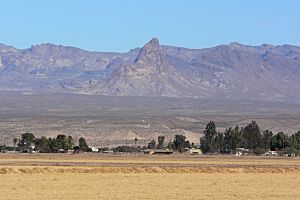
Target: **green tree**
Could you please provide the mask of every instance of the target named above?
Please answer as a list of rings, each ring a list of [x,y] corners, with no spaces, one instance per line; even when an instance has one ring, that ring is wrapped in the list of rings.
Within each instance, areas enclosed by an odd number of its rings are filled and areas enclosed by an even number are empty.
[[[162,149],[164,144],[165,136],[158,136],[158,146],[157,144],[158,149]]]
[[[215,148],[218,153],[224,152],[225,150],[225,146],[224,137],[223,133],[218,132],[215,138]]]
[[[58,153],[59,151],[59,144],[58,146],[57,141],[55,138],[51,138],[51,137],[47,140],[49,140],[49,152],[54,153]]]
[[[186,148],[188,144],[187,144],[185,140],[187,138],[183,135],[175,135],[175,138],[173,144],[174,144],[173,146],[174,150],[179,151],[181,153],[183,152],[184,148]]]
[[[85,138],[81,137],[79,139],[79,144],[78,145],[81,151],[85,152],[89,150],[89,148],[86,142]]]
[[[50,144],[49,139],[47,137],[43,136],[40,138],[36,138],[34,144],[35,142],[35,148],[38,152],[43,153],[51,153]]]
[[[272,139],[272,149],[277,150],[281,150],[287,147],[288,147],[289,141],[288,135],[284,134],[283,132],[279,132],[279,133],[272,137],[275,137],[273,138]]]
[[[260,132],[260,128],[259,127],[255,121],[252,121],[251,123],[244,128],[244,134],[243,132],[244,142],[244,147],[251,150],[255,149],[262,146],[262,136]]]
[[[58,136],[57,134],[56,141],[57,147],[58,149],[62,149],[67,150],[67,146],[66,148],[67,144],[66,145],[67,141],[67,136],[63,134],[59,134]]]
[[[294,134],[290,137],[289,146],[294,148],[298,150],[300,150],[300,131],[298,131],[298,132]]]
[[[239,128],[239,126],[235,126],[234,130],[233,128],[232,139],[232,150],[235,151],[237,147],[238,148],[242,147],[242,145],[244,141],[243,135],[244,133],[244,128],[242,127],[243,128]]]
[[[65,151],[72,149],[74,145],[74,141],[72,137],[73,136],[68,136],[67,138],[67,136],[63,134],[59,134],[58,136],[57,134],[56,141],[57,145],[59,149],[63,149]]]
[[[68,136],[66,140],[66,146],[67,150],[69,150],[73,149],[73,148],[75,144],[74,145],[74,140],[72,136]]]
[[[267,150],[271,148],[271,144],[273,135],[272,131],[266,130],[263,132],[262,139],[263,148],[266,150]]]
[[[224,144],[225,152],[231,152],[231,151],[233,148],[233,131],[231,127],[228,128],[230,129],[226,129],[224,135]]]
[[[22,147],[27,146],[29,146],[34,143],[35,136],[31,133],[25,133],[23,134],[22,135],[21,140],[19,142],[18,146]]]
[[[215,139],[217,135],[216,127],[214,122],[212,121],[210,121],[207,125],[203,133],[204,133],[204,135],[201,139],[200,141],[201,145],[201,148],[204,153],[215,153],[217,151],[216,146],[216,141]]]

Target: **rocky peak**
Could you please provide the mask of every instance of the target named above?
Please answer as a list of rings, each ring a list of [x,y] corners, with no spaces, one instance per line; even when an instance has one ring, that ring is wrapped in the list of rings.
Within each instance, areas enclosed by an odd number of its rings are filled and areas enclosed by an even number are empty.
[[[141,63],[156,64],[161,62],[161,49],[159,44],[159,40],[157,38],[153,38],[147,43],[146,43],[140,51],[136,58],[135,63]]]
[[[149,46],[150,45],[155,46],[159,45],[159,41],[158,38],[153,38],[144,46],[148,45]]]

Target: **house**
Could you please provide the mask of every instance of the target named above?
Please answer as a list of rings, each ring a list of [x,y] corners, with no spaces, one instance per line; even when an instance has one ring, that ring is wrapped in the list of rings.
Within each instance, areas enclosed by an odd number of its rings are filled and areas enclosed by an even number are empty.
[[[189,148],[187,152],[192,155],[202,155],[203,154],[201,150],[202,149],[191,148],[190,150]]]
[[[69,150],[68,149],[67,154],[74,154],[74,150]]]
[[[237,156],[246,155],[251,151],[249,149],[241,148],[236,148],[235,155]]]
[[[236,151],[249,152],[250,150],[251,149],[241,148],[236,148]]]
[[[23,153],[35,153],[34,148],[35,150],[35,145],[31,144],[32,145],[20,147],[20,151]]]
[[[101,152],[104,153],[109,153],[107,154],[115,153],[111,150],[105,150]]]
[[[294,153],[285,153],[284,156],[287,157],[296,157],[296,154]]]
[[[269,151],[264,154],[266,156],[278,156],[278,155],[277,151]]]
[[[98,148],[91,146],[93,147],[90,147],[93,153],[94,152],[98,152],[100,150]]]
[[[59,148],[58,153],[64,153],[67,152],[63,149],[60,149]]]
[[[162,154],[168,155],[173,153],[173,150],[165,149],[166,150],[160,149],[147,149],[145,150],[141,150],[145,153],[143,154],[147,154],[151,155],[155,154],[164,155]]]

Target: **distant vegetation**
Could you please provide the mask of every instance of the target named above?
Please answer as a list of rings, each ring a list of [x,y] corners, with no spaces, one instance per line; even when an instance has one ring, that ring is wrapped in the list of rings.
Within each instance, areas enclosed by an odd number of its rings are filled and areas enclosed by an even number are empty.
[[[147,146],[142,147],[134,145],[135,146],[119,146],[115,148],[111,149],[115,152],[129,152],[127,153],[136,152],[140,152],[141,150],[152,149],[158,149],[163,150],[169,149],[167,150],[172,150],[176,151],[180,153],[183,153],[185,149],[193,147],[194,146],[193,142],[191,145],[190,143],[186,138],[184,135],[175,135],[174,140],[169,142],[168,144],[165,144],[165,136],[160,135],[157,139],[157,143],[153,138],[153,140],[149,142]]]
[[[75,145],[75,142],[72,136],[67,136],[63,134],[59,134],[56,138],[48,138],[44,136],[38,138],[37,139],[33,133],[26,133],[22,134],[21,139],[15,138],[13,140],[14,144],[14,148],[16,151],[16,144],[17,146],[17,150],[22,152],[30,152],[34,150],[39,152],[42,153],[52,153],[67,152],[70,150],[74,150],[80,152],[86,152],[91,151],[91,150],[83,137],[79,138],[78,145]],[[9,151],[12,148],[8,148]]]
[[[269,150],[275,151],[279,151],[283,153],[300,155],[300,131],[290,136],[281,132],[273,135],[272,131],[266,130],[262,132],[256,122],[252,121],[250,124],[243,128],[238,126],[226,129],[224,133],[218,132],[217,133],[215,124],[212,120],[211,122],[209,122],[204,131],[204,135],[200,140],[202,152],[207,153],[213,154],[222,153],[231,153],[235,152],[238,148],[242,148],[246,149],[255,154],[260,155],[264,153]]]
[[[233,154],[242,150],[246,151],[248,155],[254,154],[257,155],[262,155],[269,151],[277,151],[281,155],[291,155],[300,156],[300,131],[290,136],[282,132],[275,134],[268,130],[262,132],[256,122],[253,121],[245,127],[234,126],[234,128],[230,127],[223,132],[217,132],[215,123],[211,120],[207,125],[203,133],[203,137],[200,138],[200,148],[204,154]],[[187,149],[197,147],[192,143],[191,145],[184,135],[175,135],[175,138],[166,145],[164,144],[165,136],[158,136],[157,141],[153,140],[149,142],[147,147],[143,147],[142,149],[168,149],[183,153]],[[141,147],[119,146],[113,150],[119,152],[136,152],[141,150]]]
[[[147,144],[149,145],[142,147],[137,145],[138,140],[136,137],[134,145],[125,145],[112,148],[103,147],[98,149],[101,152],[126,152],[130,153],[137,152],[141,152],[142,150],[151,149],[172,150],[181,153],[191,148],[200,148],[204,154],[233,154],[242,150],[243,150],[250,154],[262,155],[269,151],[275,151],[282,155],[291,155],[300,156],[300,131],[290,136],[282,132],[275,134],[268,130],[262,132],[256,122],[253,121],[245,127],[234,126],[234,128],[230,127],[223,132],[217,132],[214,121],[210,121],[207,125],[200,140],[200,146],[196,146],[195,144],[188,141],[184,135],[175,135],[174,140],[169,142],[167,145],[165,142],[165,136],[161,135],[157,137],[157,143],[154,139]],[[21,152],[29,152],[36,151],[42,153],[52,153],[67,152],[70,150],[77,152],[91,152],[92,150],[87,144],[85,138],[82,137],[78,139],[78,144],[76,145],[73,137],[60,134],[55,138],[48,138],[44,136],[37,138],[31,133],[23,133],[20,139],[16,138],[13,139],[14,147],[2,147],[6,150],[17,150]]]

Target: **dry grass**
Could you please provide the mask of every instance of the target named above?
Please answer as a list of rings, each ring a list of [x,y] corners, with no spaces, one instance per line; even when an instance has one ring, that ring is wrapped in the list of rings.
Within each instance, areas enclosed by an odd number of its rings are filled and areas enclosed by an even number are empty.
[[[112,173],[106,174],[70,174],[43,174],[1,175],[0,192],[1,194],[0,199],[11,200],[28,199],[32,200],[49,199],[71,200],[76,199],[109,199],[120,200],[126,199],[130,200],[139,199],[143,200],[150,199],[253,199],[257,200],[264,199],[291,199],[298,200],[300,196],[300,191],[298,187],[300,184],[300,174],[271,174],[267,173],[262,175],[253,173],[249,174],[242,173],[237,175],[224,173],[220,174],[208,174],[204,173],[194,174],[164,174],[160,173],[152,174],[147,173],[133,174],[116,174]]]
[[[116,200],[123,199],[197,199],[253,199],[257,200],[264,199],[300,199],[300,159],[284,158],[269,159],[256,157],[239,158],[233,157],[217,157],[155,156],[116,156],[82,155],[70,156],[69,155],[0,155],[0,199],[10,200],[28,199],[32,200],[49,199],[71,200],[76,199],[112,199]]]
[[[59,167],[55,166],[43,167],[19,166],[21,167],[12,166],[9,166],[0,168],[0,174],[68,174],[89,174],[120,173],[155,173],[159,173],[184,174],[207,173],[261,173],[300,173],[300,168],[292,167],[288,168],[284,168],[254,167],[243,167],[245,166],[237,167],[148,167],[122,167],[118,166],[114,167],[81,167],[83,166],[75,167]]]

